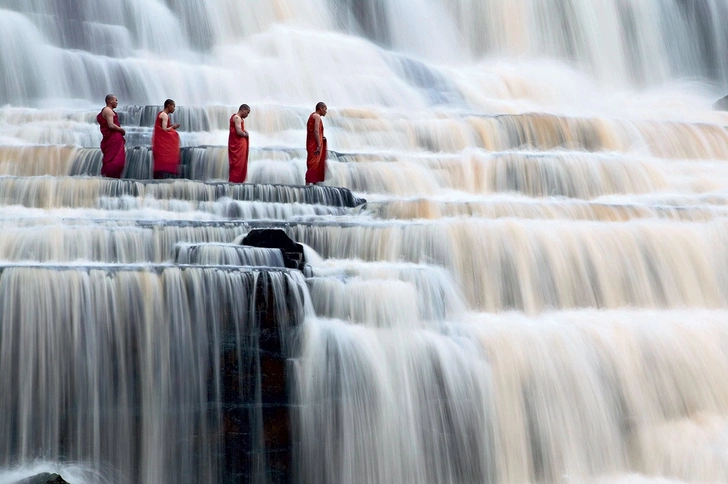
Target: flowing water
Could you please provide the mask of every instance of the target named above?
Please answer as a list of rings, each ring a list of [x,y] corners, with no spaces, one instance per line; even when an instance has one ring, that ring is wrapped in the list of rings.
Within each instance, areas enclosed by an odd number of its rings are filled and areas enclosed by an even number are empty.
[[[235,482],[323,484],[438,483],[727,482],[728,475],[728,113],[710,109],[728,90],[728,0],[119,0],[0,0],[0,436],[0,484],[41,472],[58,472],[75,483]],[[185,181],[152,182],[149,144],[154,116],[166,97],[177,100]],[[265,425],[278,407],[268,406],[270,320],[276,321],[287,363],[290,427],[283,428],[292,466],[281,466]],[[95,118],[109,92],[118,95],[120,122],[127,132],[127,181],[99,179],[101,138]],[[241,102],[252,105],[249,186],[227,185],[227,120]],[[327,177],[326,186],[304,188],[306,117],[321,99],[331,108],[324,121],[330,150]],[[260,227],[279,227],[305,246],[308,266],[303,273],[287,269],[280,251],[239,246],[246,233]]]

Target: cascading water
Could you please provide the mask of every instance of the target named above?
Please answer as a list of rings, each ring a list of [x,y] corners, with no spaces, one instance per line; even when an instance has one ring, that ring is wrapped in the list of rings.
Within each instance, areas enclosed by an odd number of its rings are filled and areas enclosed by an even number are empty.
[[[59,472],[71,483],[237,482],[310,484],[600,482],[728,482],[728,255],[728,114],[710,108],[728,89],[728,0],[150,0],[0,0],[0,436],[0,484],[41,472]],[[166,97],[177,100],[185,180],[153,182],[149,147],[153,117]],[[120,124],[127,130],[127,181],[99,179],[101,137],[95,119],[108,92],[118,95]],[[328,186],[305,187],[305,120],[317,101],[327,101]],[[242,102],[252,105],[249,185],[229,186],[226,144],[229,117]],[[303,272],[288,269],[282,250],[241,246],[244,235],[254,228],[279,228],[304,246],[308,265]]]

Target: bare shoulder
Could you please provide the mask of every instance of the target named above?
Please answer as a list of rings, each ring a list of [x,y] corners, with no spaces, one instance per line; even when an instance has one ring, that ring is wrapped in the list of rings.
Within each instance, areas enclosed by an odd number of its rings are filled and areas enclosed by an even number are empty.
[[[163,110],[158,117],[162,119],[167,119],[168,117],[167,112],[166,114]]]
[[[112,108],[108,106],[105,106],[102,110],[102,114],[105,115],[109,113],[113,113],[114,112]]]
[[[319,119],[320,121],[321,116],[317,113],[313,113],[312,115],[314,118],[315,119]]]

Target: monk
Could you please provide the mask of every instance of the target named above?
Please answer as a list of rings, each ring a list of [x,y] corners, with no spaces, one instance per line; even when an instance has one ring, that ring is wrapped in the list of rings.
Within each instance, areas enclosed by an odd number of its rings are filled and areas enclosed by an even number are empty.
[[[307,138],[306,142],[307,156],[307,171],[305,177],[306,184],[313,184],[323,182],[325,178],[325,170],[327,151],[327,141],[324,135],[324,129],[322,119],[327,113],[327,107],[325,103],[320,102],[316,105],[315,112],[310,115],[307,124]]]
[[[180,151],[180,138],[177,130],[181,124],[171,124],[170,115],[175,112],[176,105],[173,100],[167,99],[164,104],[164,109],[157,114],[152,139],[153,165],[154,163],[153,173],[155,179],[175,178],[179,176],[179,169],[181,160]]]
[[[107,177],[120,178],[124,169],[125,163],[125,130],[120,127],[118,115],[114,110],[118,105],[118,101],[116,96],[112,94],[108,94],[105,98],[106,105],[97,116],[97,122],[99,123],[102,136],[102,140],[100,146],[103,158],[102,162],[101,175]]]
[[[229,160],[229,183],[242,183],[246,181],[247,174],[249,151],[249,137],[248,133],[244,128],[244,119],[250,114],[250,107],[246,104],[242,104],[239,108],[238,112],[231,116],[229,124],[228,154]]]

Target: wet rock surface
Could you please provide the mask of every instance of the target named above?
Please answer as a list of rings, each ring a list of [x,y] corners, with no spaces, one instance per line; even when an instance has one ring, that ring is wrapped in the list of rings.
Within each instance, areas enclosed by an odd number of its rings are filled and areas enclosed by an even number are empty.
[[[717,110],[728,111],[728,95],[719,100],[713,105],[713,109]]]
[[[70,484],[66,481],[58,474],[46,473],[42,473],[37,475],[26,478],[18,482],[17,484]]]
[[[287,268],[302,270],[305,264],[304,250],[302,245],[293,241],[282,229],[252,229],[243,240],[243,245],[272,249],[276,248],[281,250],[283,254],[284,262]]]

